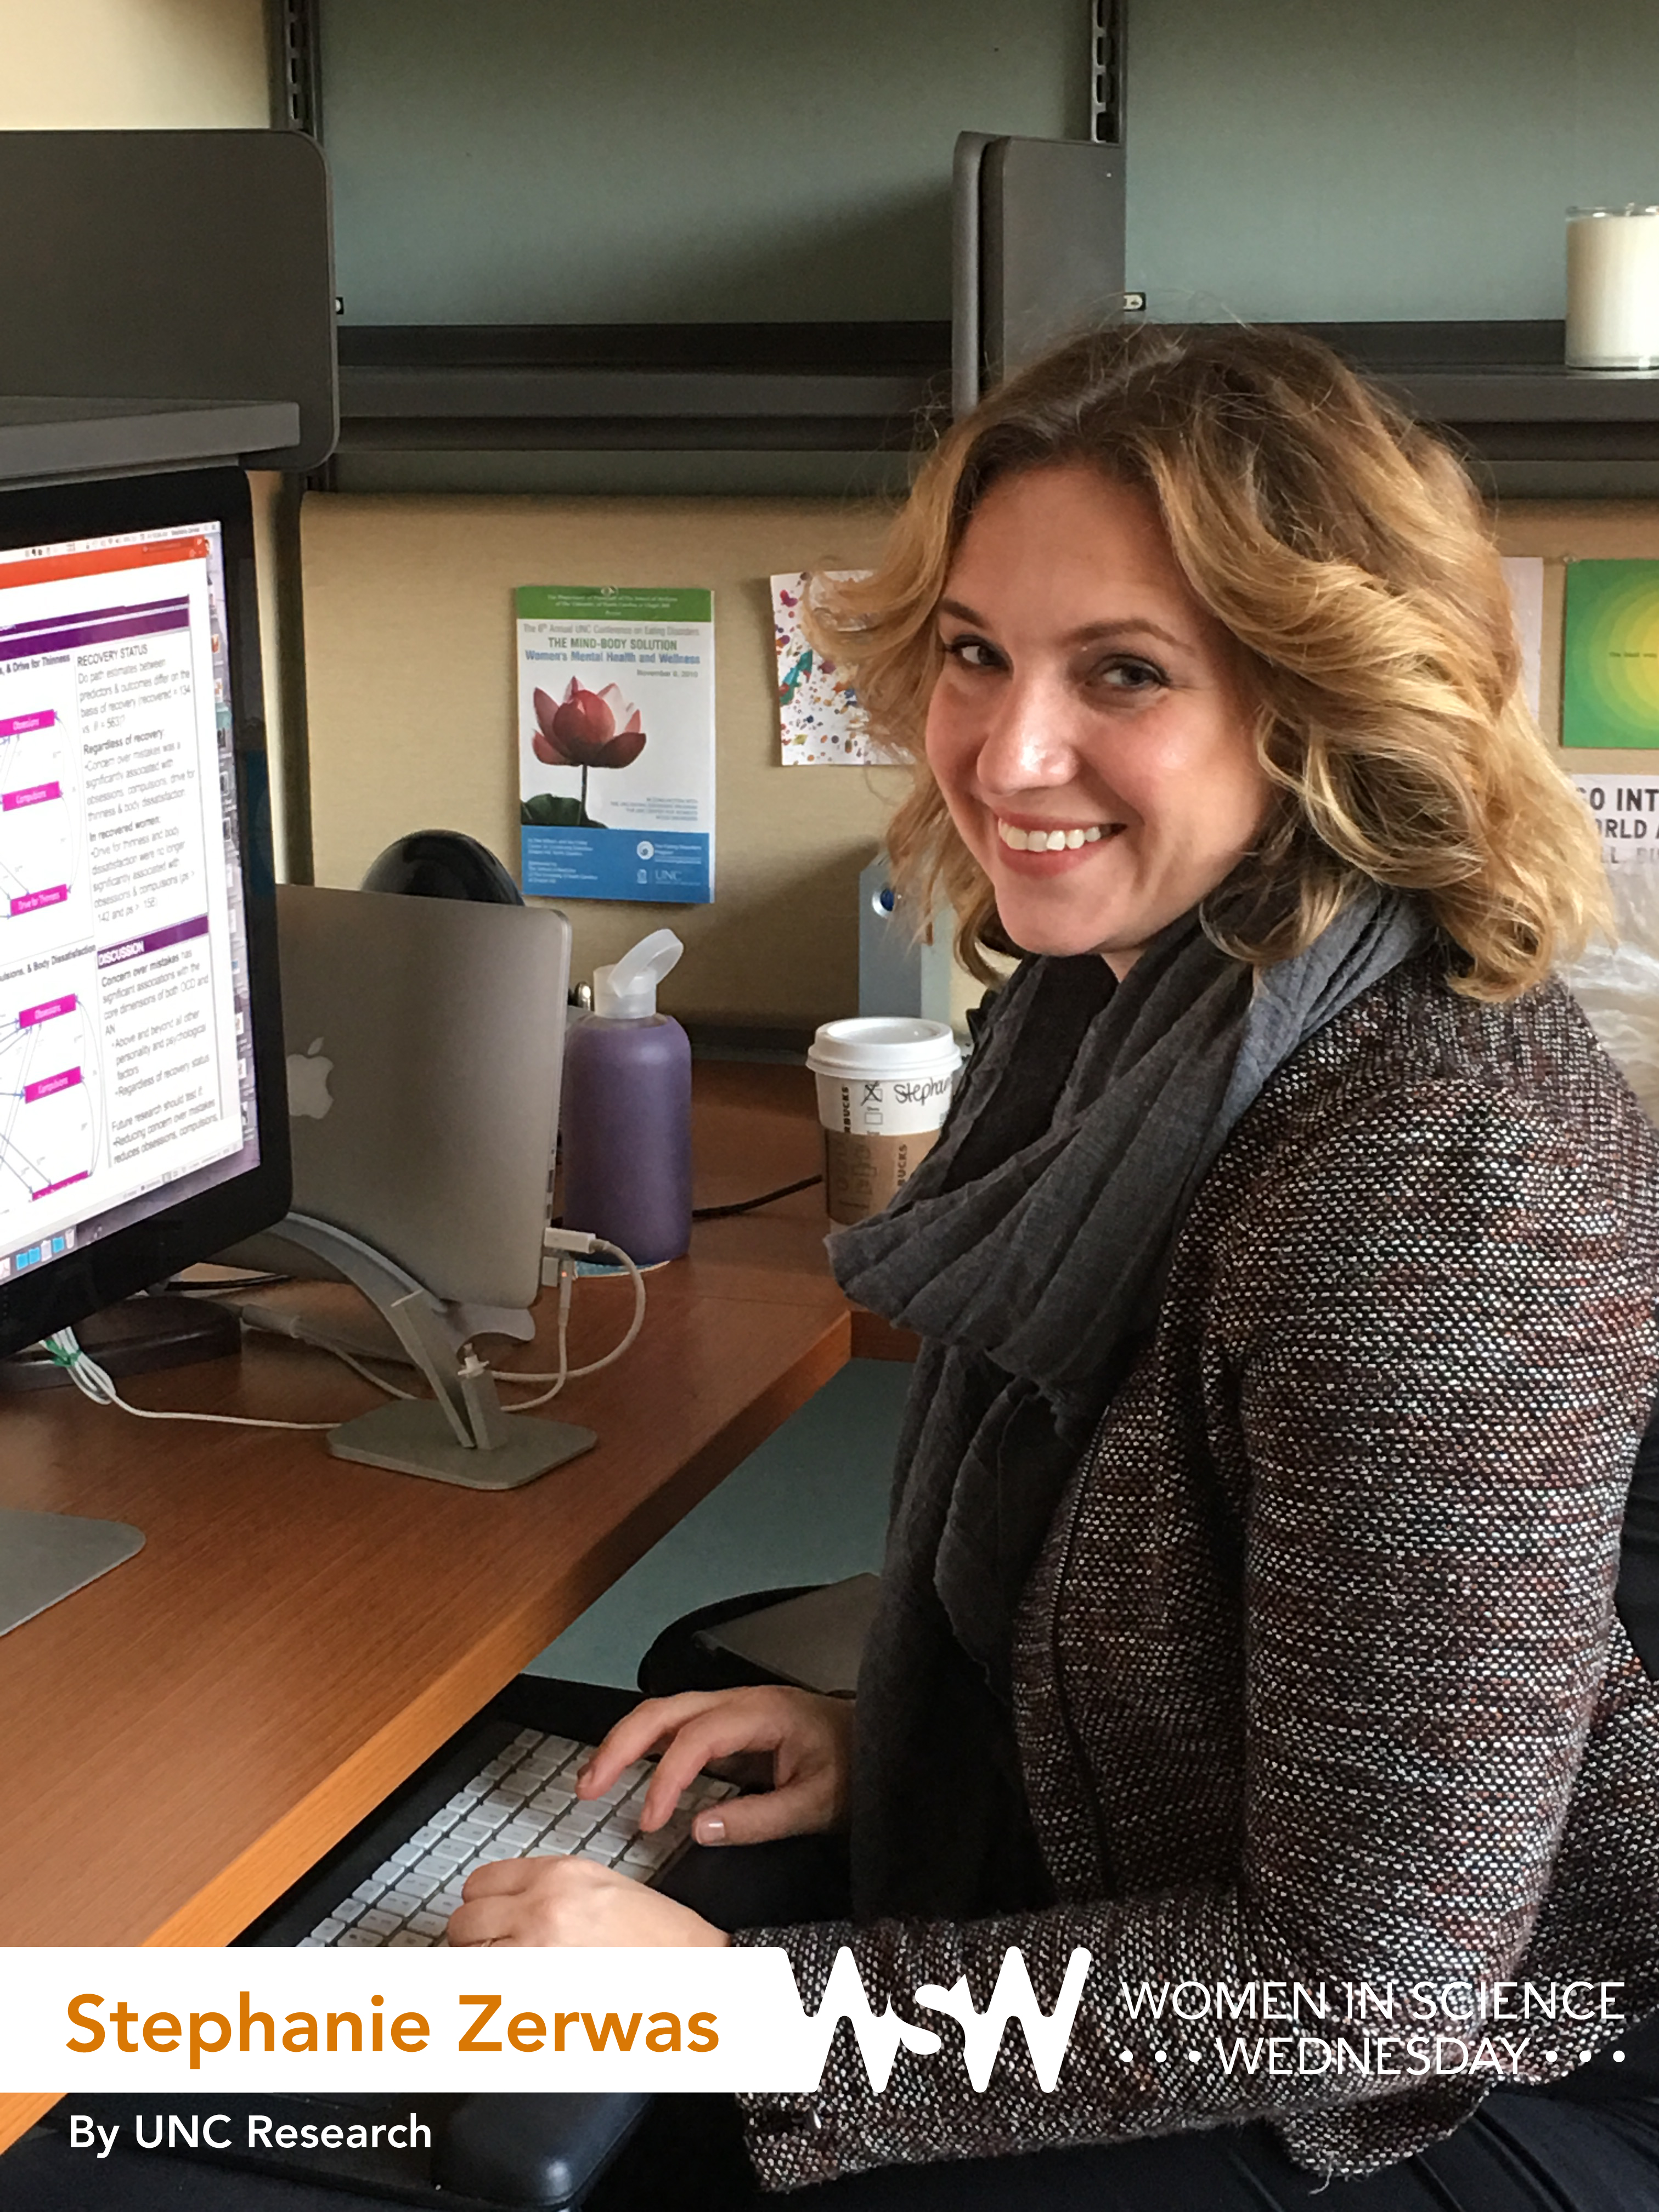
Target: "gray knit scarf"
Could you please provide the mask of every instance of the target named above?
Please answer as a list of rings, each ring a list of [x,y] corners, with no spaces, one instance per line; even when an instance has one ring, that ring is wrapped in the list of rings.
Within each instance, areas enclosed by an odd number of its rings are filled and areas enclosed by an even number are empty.
[[[938,1146],[886,1212],[830,1239],[831,1266],[850,1298],[924,1339],[900,1441],[881,1606],[860,1675],[854,1817],[854,1903],[860,1917],[922,1911],[958,1917],[1039,1902],[1046,1888],[1026,1819],[1008,1711],[1013,1614],[1059,1502],[1129,1363],[1151,1332],[1176,1239],[1195,1192],[1233,1129],[1273,1074],[1298,1046],[1425,941],[1429,927],[1416,901],[1372,889],[1352,902],[1306,951],[1259,972],[1216,950],[1191,913],[1156,936],[1118,987],[1099,957],[1027,959],[1000,994]]]

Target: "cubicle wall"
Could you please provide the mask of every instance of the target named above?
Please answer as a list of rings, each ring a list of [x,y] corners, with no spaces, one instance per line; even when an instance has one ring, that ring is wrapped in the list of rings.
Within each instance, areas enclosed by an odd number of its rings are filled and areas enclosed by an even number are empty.
[[[340,274],[348,322],[588,322],[937,316],[948,313],[947,187],[951,144],[958,130],[1080,137],[1087,130],[1090,0],[842,0],[836,8],[781,9],[769,0],[715,0],[672,9],[657,1],[327,0],[321,13],[325,129],[336,169]],[[1632,0],[1133,0],[1127,9],[1128,278],[1169,313],[1295,319],[1554,318],[1563,312],[1566,206],[1653,198],[1658,188],[1650,89],[1659,64],[1659,10]]]
[[[324,129],[335,177],[340,285],[348,323],[577,324],[923,319],[950,314],[950,184],[952,147],[960,129],[1083,137],[1089,129],[1090,0],[840,0],[831,8],[781,8],[775,0],[326,0],[319,9]]]
[[[270,120],[270,93],[263,0],[53,0],[38,4],[0,5],[0,130],[258,129]],[[277,675],[276,504],[279,479],[264,472],[252,478],[267,724],[273,756],[272,788],[279,853],[284,848],[282,691]]]
[[[270,118],[263,0],[11,0],[0,9],[0,129],[262,128]]]
[[[1152,291],[1155,313],[1297,320],[1558,318],[1564,311],[1566,207],[1650,198],[1658,188],[1651,89],[1659,59],[1659,11],[1637,0],[1129,0],[1127,283]]]
[[[436,824],[468,830],[517,866],[512,587],[527,582],[712,585],[716,596],[719,755],[718,899],[712,907],[666,908],[572,902],[577,975],[614,957],[646,929],[668,921],[684,935],[689,954],[665,997],[675,1011],[703,1019],[799,1027],[854,1008],[856,996],[855,882],[901,784],[896,770],[780,767],[768,579],[775,569],[866,563],[881,541],[885,510],[830,501],[318,496],[303,510],[317,879],[353,884],[383,844],[404,830]],[[1499,524],[1504,550],[1547,558],[1543,723],[1553,738],[1559,728],[1561,608],[1565,557],[1659,557],[1659,505],[1532,502],[1505,507]],[[1565,754],[1564,766],[1659,773],[1659,754]]]
[[[817,564],[866,566],[881,541],[886,511],[829,501],[638,500],[326,495],[307,499],[303,523],[313,805],[317,881],[349,886],[392,836],[422,826],[453,826],[475,834],[518,868],[513,587],[526,583],[711,586],[715,595],[718,764],[717,902],[704,908],[573,902],[574,974],[586,975],[666,921],[684,936],[688,955],[663,994],[669,1010],[707,1020],[799,1028],[856,1008],[856,875],[872,854],[901,779],[897,770],[780,766],[769,575]]]

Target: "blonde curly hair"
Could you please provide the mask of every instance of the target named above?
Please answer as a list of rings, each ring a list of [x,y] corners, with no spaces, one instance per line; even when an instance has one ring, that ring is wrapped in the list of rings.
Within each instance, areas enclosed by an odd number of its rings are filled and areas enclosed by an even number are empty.
[[[880,742],[915,769],[887,838],[897,888],[926,915],[943,896],[956,911],[958,957],[988,981],[988,951],[1006,951],[989,881],[957,836],[922,750],[927,710],[940,662],[934,614],[968,520],[993,483],[1021,471],[1082,463],[1151,495],[1193,592],[1240,644],[1257,710],[1255,743],[1276,799],[1244,875],[1261,894],[1206,924],[1224,949],[1256,965],[1284,959],[1311,944],[1363,880],[1419,892],[1456,949],[1453,987],[1472,998],[1501,1001],[1535,984],[1607,920],[1606,883],[1593,823],[1547,747],[1521,694],[1519,652],[1506,588],[1484,507],[1453,453],[1314,339],[1295,331],[1222,326],[1113,330],[1078,337],[1006,382],[944,434],[925,463],[873,575],[829,587],[815,625],[852,676]]]

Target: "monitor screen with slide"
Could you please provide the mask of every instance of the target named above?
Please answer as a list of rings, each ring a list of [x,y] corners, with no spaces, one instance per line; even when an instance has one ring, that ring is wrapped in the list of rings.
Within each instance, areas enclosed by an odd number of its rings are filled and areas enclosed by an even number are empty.
[[[224,468],[0,494],[0,1353],[74,1322],[283,1216],[289,1201],[289,1167],[252,538],[246,477]]]

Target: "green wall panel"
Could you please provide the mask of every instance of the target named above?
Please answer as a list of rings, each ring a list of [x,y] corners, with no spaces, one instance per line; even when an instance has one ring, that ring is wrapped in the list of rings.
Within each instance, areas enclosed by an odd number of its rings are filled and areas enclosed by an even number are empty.
[[[324,129],[335,180],[338,282],[353,323],[932,319],[949,315],[949,177],[955,134],[966,127],[1054,137],[1086,134],[1088,0],[843,0],[816,8],[744,0],[324,0]]]
[[[1569,204],[1659,198],[1659,7],[1651,0],[1131,0],[1127,281],[1151,289],[1155,313],[1293,319],[1550,318],[1565,313],[1565,212]]]
[[[1088,0],[846,0],[813,9],[747,0],[323,0],[325,131],[336,182],[340,284],[351,322],[662,321],[939,318],[949,313],[948,183],[952,143],[961,128],[1080,137],[1087,128]],[[1150,289],[1154,312],[1296,319],[1547,317],[1562,313],[1564,210],[1571,202],[1659,198],[1659,0],[1129,0],[1129,280]]]

